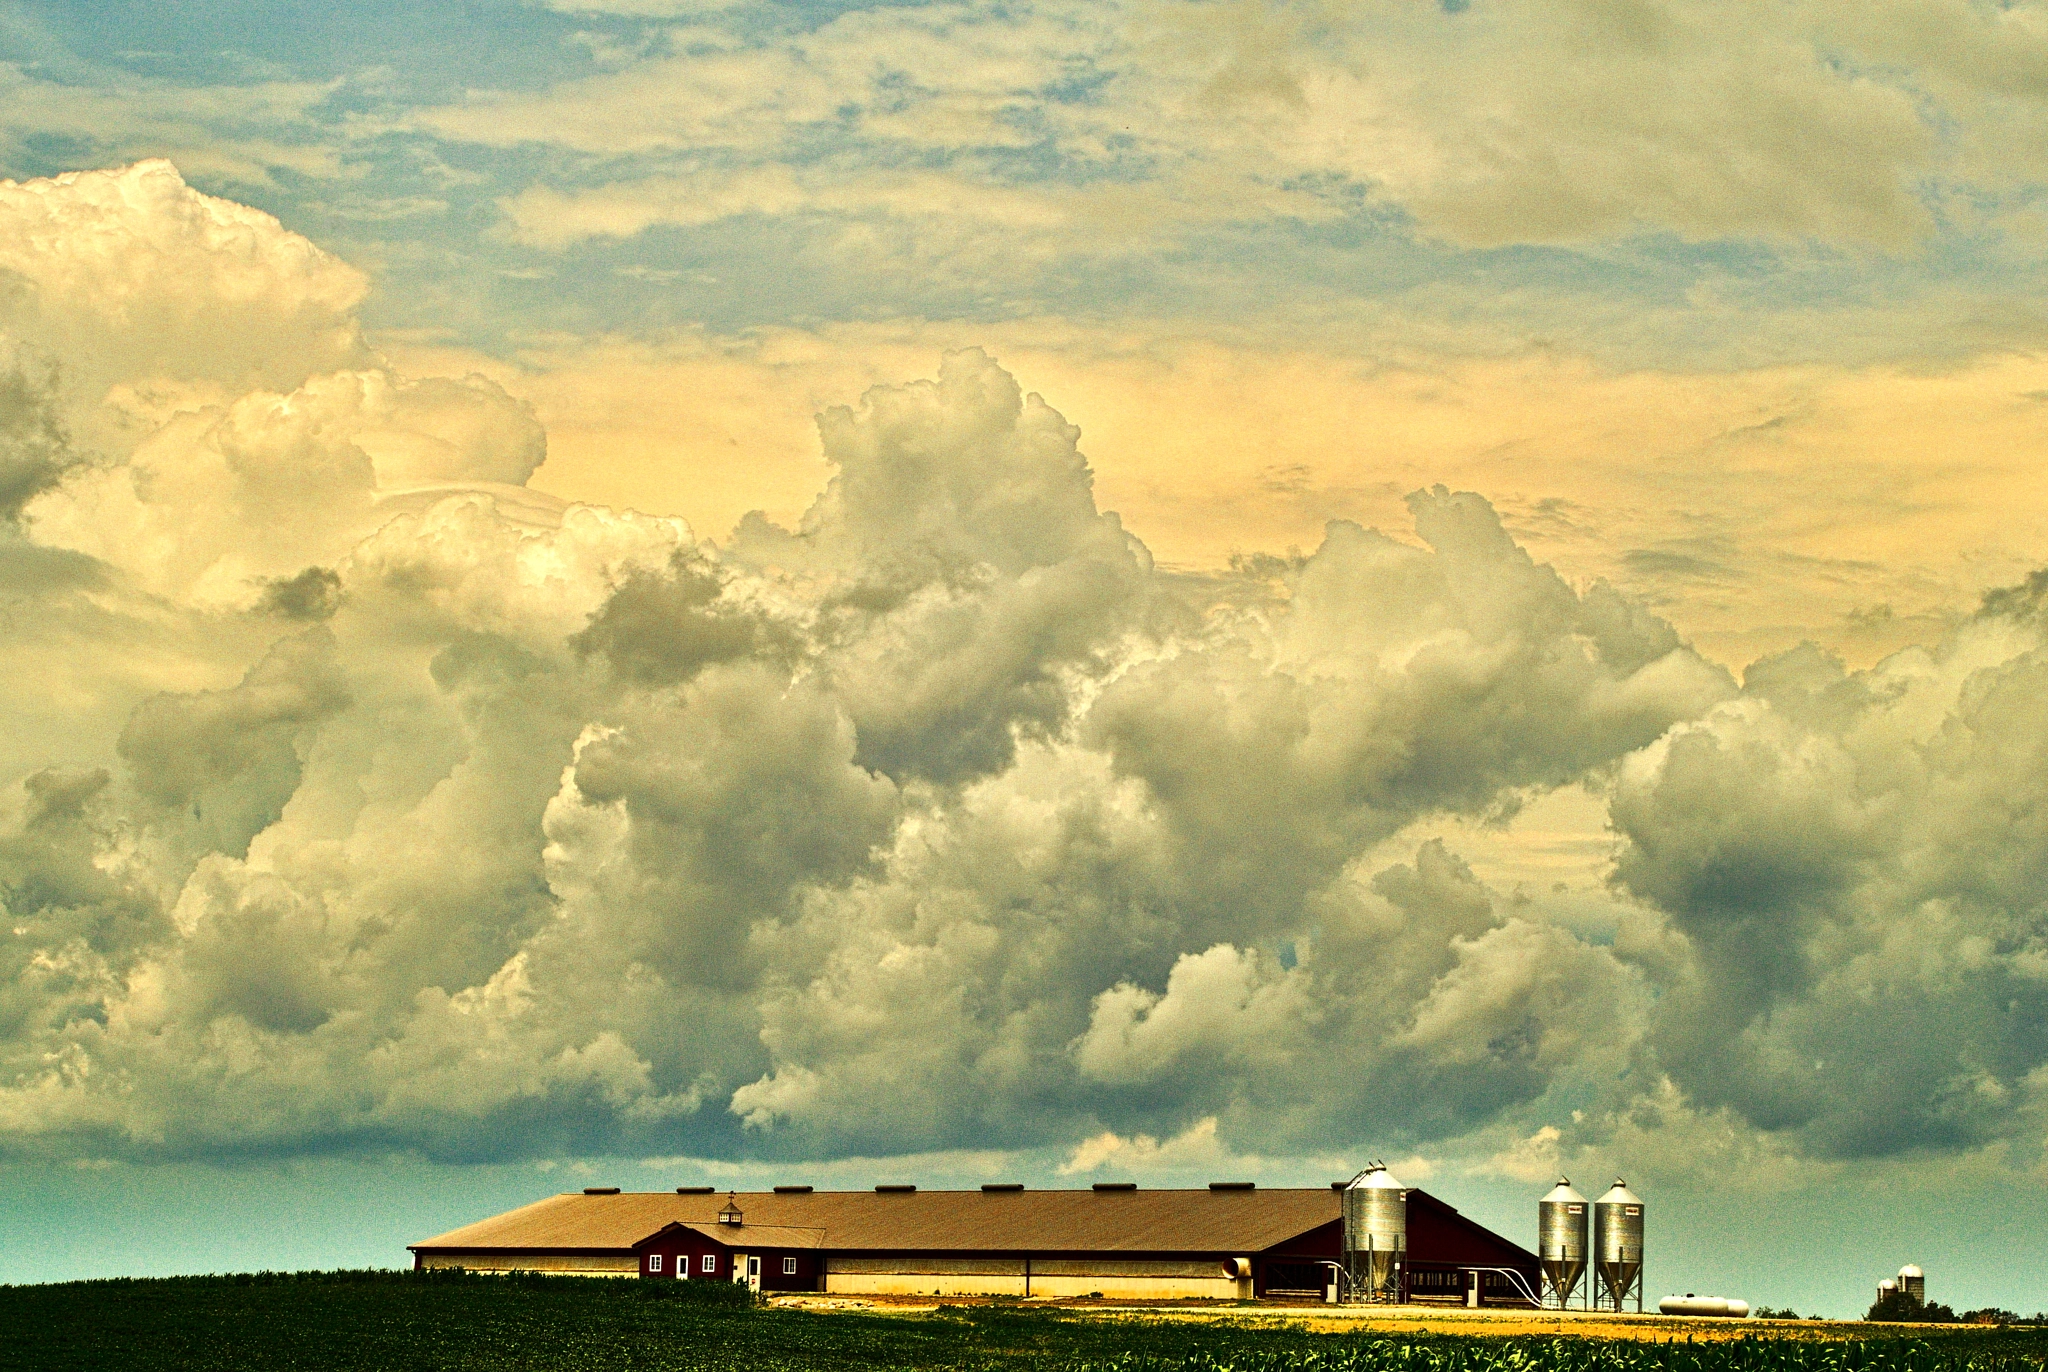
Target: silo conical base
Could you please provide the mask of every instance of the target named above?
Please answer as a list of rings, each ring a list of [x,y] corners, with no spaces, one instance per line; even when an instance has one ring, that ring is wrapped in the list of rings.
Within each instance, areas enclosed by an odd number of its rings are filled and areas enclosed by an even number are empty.
[[[1405,1250],[1404,1246],[1358,1250],[1346,1254],[1346,1267],[1350,1288],[1346,1298],[1352,1301],[1376,1303],[1398,1303],[1401,1299],[1401,1271]]]
[[[1632,1295],[1639,1312],[1642,1308],[1641,1263],[1633,1260],[1597,1263],[1595,1304],[1617,1312],[1622,1311],[1624,1301]]]
[[[1565,1308],[1579,1291],[1580,1283],[1586,1272],[1586,1264],[1580,1259],[1544,1258],[1541,1263],[1547,1296],[1553,1297],[1558,1308]]]

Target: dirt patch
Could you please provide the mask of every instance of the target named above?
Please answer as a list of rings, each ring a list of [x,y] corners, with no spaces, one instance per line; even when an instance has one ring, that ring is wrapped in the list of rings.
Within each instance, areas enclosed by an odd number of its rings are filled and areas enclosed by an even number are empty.
[[[1456,1308],[1305,1307],[1292,1310],[1260,1310],[1256,1312],[1157,1312],[1179,1318],[1245,1318],[1322,1333],[1368,1330],[1378,1333],[1429,1333],[1508,1337],[1571,1337],[1657,1341],[1684,1339],[1699,1342],[1751,1337],[1840,1339],[1856,1336],[1858,1326],[1831,1322],[1697,1319],[1597,1312],[1478,1311]]]
[[[828,1313],[838,1311],[910,1315],[932,1313],[942,1308],[1002,1306],[1087,1312],[1105,1319],[1162,1319],[1292,1328],[1318,1333],[1369,1331],[1378,1333],[1449,1334],[1506,1337],[1524,1336],[1707,1342],[1751,1338],[1838,1341],[1906,1331],[1907,1326],[1875,1326],[1859,1321],[1708,1319],[1614,1312],[1475,1310],[1453,1307],[1334,1307],[1325,1305],[1196,1301],[1161,1303],[1079,1299],[1044,1300],[978,1296],[948,1297],[918,1296],[796,1294],[773,1297],[774,1304]],[[1967,1326],[1910,1326],[1915,1337],[1959,1332]]]

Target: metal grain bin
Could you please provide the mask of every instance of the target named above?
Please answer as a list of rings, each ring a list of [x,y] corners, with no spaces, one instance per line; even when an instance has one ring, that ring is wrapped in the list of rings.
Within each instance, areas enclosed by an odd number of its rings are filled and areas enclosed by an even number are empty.
[[[1642,1286],[1644,1243],[1644,1209],[1642,1201],[1627,1189],[1626,1183],[1621,1178],[1593,1204],[1592,1242],[1595,1274],[1595,1301],[1619,1312],[1625,1298],[1633,1293],[1639,1310],[1642,1304]]]
[[[1407,1248],[1407,1191],[1388,1173],[1383,1163],[1376,1163],[1353,1179],[1342,1193],[1344,1259],[1352,1300],[1397,1301],[1401,1298],[1401,1276]]]
[[[1546,1301],[1553,1300],[1558,1308],[1565,1308],[1580,1290],[1581,1279],[1586,1275],[1590,1235],[1590,1208],[1586,1199],[1571,1186],[1568,1178],[1560,1178],[1555,1188],[1539,1202],[1538,1251],[1545,1289],[1543,1295]]]

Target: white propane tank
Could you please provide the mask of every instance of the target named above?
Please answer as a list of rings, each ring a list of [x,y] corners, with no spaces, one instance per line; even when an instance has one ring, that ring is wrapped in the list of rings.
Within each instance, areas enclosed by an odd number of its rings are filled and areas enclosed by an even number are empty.
[[[1747,1318],[1751,1308],[1744,1300],[1712,1296],[1699,1296],[1688,1293],[1682,1296],[1674,1295],[1665,1297],[1659,1303],[1659,1312],[1665,1315],[1701,1317]]]

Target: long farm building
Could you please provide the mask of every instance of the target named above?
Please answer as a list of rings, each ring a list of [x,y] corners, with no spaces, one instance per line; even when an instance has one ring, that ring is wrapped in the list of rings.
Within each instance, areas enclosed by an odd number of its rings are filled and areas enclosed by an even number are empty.
[[[771,1192],[719,1193],[703,1187],[656,1193],[622,1193],[609,1188],[559,1195],[410,1246],[416,1267],[745,1282],[763,1291],[1153,1299],[1324,1296],[1343,1248],[1339,1188],[1263,1188],[1219,1183],[1206,1190],[1141,1190],[1127,1185],[1056,1191],[994,1185],[977,1191],[923,1191],[901,1186],[849,1193],[783,1186]],[[1538,1257],[1419,1190],[1408,1190],[1408,1246],[1400,1284],[1401,1299],[1440,1303],[1525,1304],[1516,1289],[1541,1290]]]

